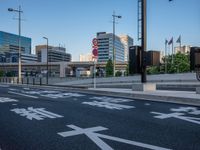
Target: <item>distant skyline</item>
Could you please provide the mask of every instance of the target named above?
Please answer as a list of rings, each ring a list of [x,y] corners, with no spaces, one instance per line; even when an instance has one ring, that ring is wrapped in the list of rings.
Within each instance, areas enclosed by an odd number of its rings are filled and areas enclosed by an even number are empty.
[[[96,35],[97,32],[105,32],[112,33],[112,14],[115,9],[116,14],[123,17],[117,21],[116,30],[116,35],[127,34],[133,38],[135,44],[140,44],[137,40],[137,0],[58,0],[44,1],[40,0],[0,0],[0,16],[1,21],[0,26],[0,30],[3,31],[18,34],[18,24],[17,20],[13,19],[19,16],[15,13],[6,11],[9,7],[17,9],[20,4],[23,11],[22,18],[24,19],[22,22],[22,36],[26,36],[32,38],[32,52],[35,48],[35,45],[46,44],[46,41],[41,37],[45,36],[49,38],[49,44],[55,46],[61,45],[66,47],[67,53],[72,53],[72,60],[79,60],[79,55],[89,53],[92,51],[91,42]],[[148,41],[147,50],[164,50],[165,37],[170,40],[173,35],[175,42],[181,34],[182,39],[182,45],[200,46],[200,0],[174,0],[170,2],[167,0],[147,0],[147,15],[148,19],[147,24],[147,31]],[[174,43],[174,46],[178,46],[178,44]]]

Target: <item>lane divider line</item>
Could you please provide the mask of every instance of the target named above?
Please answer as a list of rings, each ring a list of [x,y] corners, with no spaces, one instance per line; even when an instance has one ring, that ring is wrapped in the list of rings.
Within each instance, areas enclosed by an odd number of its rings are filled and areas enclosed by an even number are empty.
[[[38,97],[24,94],[20,93],[19,93],[8,91],[8,93],[13,94],[14,94],[27,97],[33,98],[37,99]]]

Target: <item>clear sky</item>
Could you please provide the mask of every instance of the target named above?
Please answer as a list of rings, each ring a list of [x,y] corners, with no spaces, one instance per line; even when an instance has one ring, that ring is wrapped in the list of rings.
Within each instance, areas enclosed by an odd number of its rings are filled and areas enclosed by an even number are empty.
[[[46,41],[41,37],[45,36],[48,37],[50,45],[57,46],[60,44],[65,46],[68,52],[72,54],[73,60],[79,60],[79,54],[91,53],[91,42],[98,32],[106,31],[107,32],[112,32],[112,14],[114,9],[118,15],[122,15],[122,19],[118,20],[118,24],[116,26],[116,34],[127,34],[134,38],[134,43],[138,45],[137,36],[137,0],[0,0],[0,30],[17,34],[18,32],[17,20],[13,19],[17,17],[17,14],[13,13],[7,11],[7,8],[18,8],[18,5],[21,5],[24,12],[22,16],[24,20],[22,23],[22,35],[27,36],[32,38],[32,51],[34,51],[36,45],[41,44],[45,44]],[[148,26],[148,50],[163,50],[165,38],[170,39],[173,35],[175,42],[180,34],[182,37],[182,44],[196,46],[200,46],[200,0],[174,0],[170,2],[167,0],[147,0]]]

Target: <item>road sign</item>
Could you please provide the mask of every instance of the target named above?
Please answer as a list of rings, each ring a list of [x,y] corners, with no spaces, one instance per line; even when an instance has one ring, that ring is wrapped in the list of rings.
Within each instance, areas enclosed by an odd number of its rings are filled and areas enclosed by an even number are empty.
[[[98,42],[97,38],[94,38],[92,42],[94,46],[98,46]]]
[[[98,56],[98,49],[93,49],[92,53],[93,53],[94,56]]]

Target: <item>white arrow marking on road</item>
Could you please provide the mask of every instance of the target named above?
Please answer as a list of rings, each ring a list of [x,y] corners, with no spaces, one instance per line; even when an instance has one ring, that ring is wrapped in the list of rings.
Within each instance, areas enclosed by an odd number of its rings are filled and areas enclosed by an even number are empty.
[[[97,127],[88,128],[84,129],[74,125],[67,125],[68,127],[73,129],[73,131],[62,132],[56,133],[63,137],[68,137],[78,135],[84,134],[89,138],[98,146],[103,150],[115,150],[107,144],[102,140],[99,138],[102,138],[118,142],[122,143],[136,146],[153,150],[171,150],[169,149],[152,145],[148,144],[146,144],[139,142],[128,140],[116,137],[106,135],[97,133],[94,133],[98,131],[108,130],[107,128],[99,126]]]
[[[33,98],[37,99],[38,97],[24,94],[20,93],[12,92],[10,91],[7,93],[14,94],[27,97]]]

